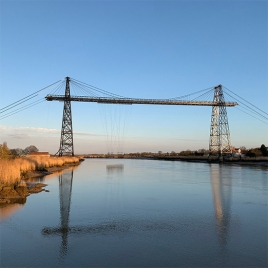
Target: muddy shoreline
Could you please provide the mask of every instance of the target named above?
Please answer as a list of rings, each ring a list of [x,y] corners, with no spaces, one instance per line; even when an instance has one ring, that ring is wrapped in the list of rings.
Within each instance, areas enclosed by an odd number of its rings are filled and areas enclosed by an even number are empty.
[[[57,172],[60,172],[71,167],[80,165],[78,164],[70,164],[59,167],[53,167],[45,169],[41,171],[29,171],[22,175],[20,183],[16,184],[8,184],[10,185],[0,183],[0,206],[3,205],[16,203],[23,204],[25,203],[29,195],[39,193],[44,191],[47,192],[50,192],[44,188],[48,185],[37,182],[29,182],[28,180],[36,178],[40,178]]]

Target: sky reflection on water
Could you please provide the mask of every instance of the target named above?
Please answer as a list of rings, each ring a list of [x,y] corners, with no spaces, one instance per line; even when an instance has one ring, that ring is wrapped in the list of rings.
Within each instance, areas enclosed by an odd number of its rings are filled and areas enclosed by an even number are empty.
[[[35,205],[32,201],[32,197],[28,198],[25,208],[30,207],[46,206],[48,212],[44,218],[37,213],[33,219],[34,229],[20,222],[20,218],[27,219],[28,213],[21,213],[7,221],[1,226],[7,231],[4,235],[6,241],[14,228],[9,226],[18,225],[17,231],[21,234],[23,229],[30,230],[38,237],[39,245],[46,257],[41,257],[42,265],[83,267],[88,266],[140,266],[211,267],[266,267],[267,260],[267,170],[255,168],[213,164],[134,160],[91,160],[87,160],[76,170],[69,170],[46,181],[51,189],[52,201],[48,202],[49,195],[37,196]],[[9,243],[1,243],[1,251],[8,255],[1,258],[2,265],[21,266],[35,266],[33,262],[11,260],[10,257],[19,252],[27,256],[27,252],[16,249],[8,250]],[[31,249],[33,242],[19,235],[16,239]],[[59,218],[58,224],[55,218]]]

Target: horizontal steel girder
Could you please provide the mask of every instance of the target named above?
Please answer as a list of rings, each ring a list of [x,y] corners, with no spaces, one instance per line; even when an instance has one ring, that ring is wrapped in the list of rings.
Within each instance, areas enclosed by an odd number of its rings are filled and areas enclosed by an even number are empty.
[[[144,104],[167,105],[183,105],[206,106],[224,106],[233,107],[237,105],[239,104],[236,102],[225,102],[203,101],[190,101],[180,100],[158,99],[144,99],[122,98],[115,98],[97,97],[77,96],[73,96],[67,97],[64,95],[48,95],[45,97],[47,101],[65,101],[88,102],[94,102],[98,103],[115,104]]]

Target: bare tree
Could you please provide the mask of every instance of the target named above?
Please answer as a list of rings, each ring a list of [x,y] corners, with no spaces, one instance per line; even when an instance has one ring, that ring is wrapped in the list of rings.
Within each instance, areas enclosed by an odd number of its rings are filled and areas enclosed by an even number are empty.
[[[24,154],[28,155],[29,153],[34,152],[38,152],[39,151],[36,146],[32,145],[29,146],[24,149]]]

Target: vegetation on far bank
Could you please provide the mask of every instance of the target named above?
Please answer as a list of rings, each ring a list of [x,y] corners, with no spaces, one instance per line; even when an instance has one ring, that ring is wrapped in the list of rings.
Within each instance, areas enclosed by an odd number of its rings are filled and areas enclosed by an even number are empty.
[[[204,156],[209,155],[210,151],[206,149],[192,150],[191,150],[187,149],[189,150],[185,150],[178,152],[173,151],[169,152],[165,152],[159,151],[157,153],[149,152],[142,152],[113,154],[114,153],[102,154],[85,154],[82,156],[87,157],[100,157],[107,158],[115,156],[115,155],[119,157],[128,157],[132,158],[139,157],[152,157],[156,156],[156,157],[177,156]],[[240,149],[240,152],[242,156],[251,157],[266,157],[268,156],[268,152],[267,147],[263,144],[258,148],[245,149],[247,148],[243,146],[235,150]]]
[[[13,155],[11,150],[8,148],[6,143],[2,143],[4,145],[0,144],[0,184],[15,184],[20,182],[22,174],[23,176],[28,171],[42,171],[48,168],[57,166],[58,167],[62,166],[66,164],[72,164],[80,162],[78,157],[58,157],[36,156],[21,156]]]
[[[39,150],[33,145],[31,145],[27,147],[24,149],[21,148],[9,149],[6,142],[2,143],[4,144],[0,144],[0,159],[12,159],[16,158],[20,156],[25,156],[30,154],[28,153],[34,152],[38,152]]]
[[[2,143],[4,144],[0,144],[0,184],[12,184],[19,183],[22,175],[26,174],[27,171],[43,171],[48,168],[57,166],[59,167],[68,164],[79,163],[79,157],[59,157],[37,156],[29,156],[28,154],[31,152],[36,152],[39,150],[33,145],[27,147],[24,149],[16,148],[18,149],[9,149],[6,142]],[[195,151],[188,150],[177,153],[174,150],[170,153],[165,153],[159,150],[158,153],[145,152],[137,153],[132,153],[124,154],[124,156],[132,157],[161,156],[200,156],[209,154],[209,151],[204,149],[200,149]],[[240,148],[242,154],[249,157],[255,157],[268,156],[268,151],[266,146],[263,143],[260,148],[246,149],[244,146]],[[109,153],[108,155],[103,155],[103,157],[109,157]],[[102,155],[98,155],[99,158]]]

